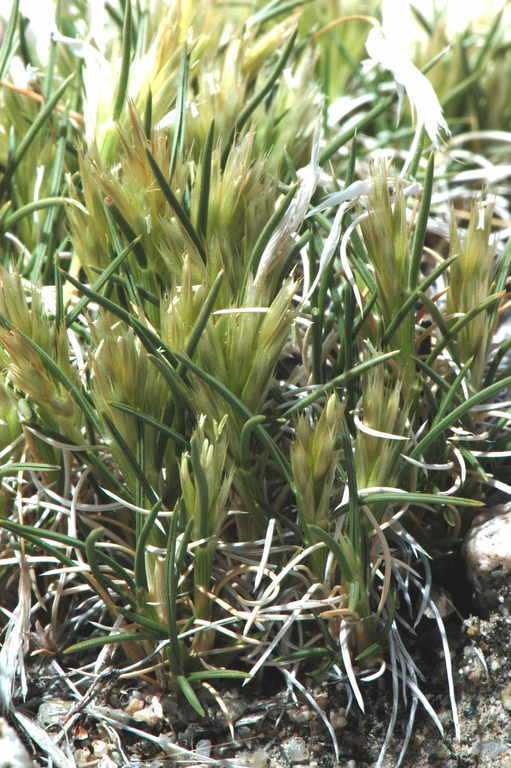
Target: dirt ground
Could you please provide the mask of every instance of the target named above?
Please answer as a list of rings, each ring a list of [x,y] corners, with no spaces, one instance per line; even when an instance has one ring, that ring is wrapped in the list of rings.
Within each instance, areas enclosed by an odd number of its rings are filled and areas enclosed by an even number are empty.
[[[174,765],[200,765],[249,766],[256,768],[368,768],[376,764],[389,719],[391,706],[389,681],[381,680],[365,687],[366,713],[362,714],[354,703],[348,712],[346,691],[338,685],[326,682],[308,690],[333,727],[339,746],[339,761],[335,757],[332,740],[319,714],[303,699],[293,701],[283,687],[281,673],[270,669],[261,680],[242,689],[233,686],[221,692],[225,713],[214,698],[206,702],[207,718],[201,718],[185,703],[134,681],[118,681],[114,675],[106,675],[77,706],[77,700],[52,667],[46,676],[43,666],[29,681],[29,695],[24,705],[20,701],[17,708],[57,740],[62,752],[53,756],[53,763],[68,768],[75,762],[77,768],[128,766],[132,768],[163,768]],[[421,687],[442,722],[446,736],[442,739],[428,714],[419,705],[414,731],[403,766],[455,768],[511,768],[511,618],[496,613],[484,619],[472,616],[464,620],[453,614],[447,621],[461,731],[461,742],[455,740],[441,643],[432,620],[424,619],[419,628],[414,656],[426,678]],[[397,763],[406,724],[405,711],[401,710],[392,742],[381,768],[393,768]],[[47,749],[28,739],[12,715],[8,719],[22,737],[35,766],[47,765]],[[3,763],[0,750],[0,768],[20,768],[16,762]],[[232,733],[228,728],[226,714],[232,723]]]

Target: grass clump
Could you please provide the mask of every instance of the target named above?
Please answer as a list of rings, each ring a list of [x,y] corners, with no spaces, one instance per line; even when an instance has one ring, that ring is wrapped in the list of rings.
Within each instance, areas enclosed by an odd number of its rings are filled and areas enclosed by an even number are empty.
[[[511,252],[504,238],[510,195],[498,187],[507,150],[495,145],[502,138],[480,121],[464,134],[465,121],[479,118],[475,73],[490,60],[501,68],[508,57],[506,18],[445,53],[439,19],[425,23],[430,49],[421,71],[403,54],[396,56],[376,17],[343,18],[338,3],[205,4],[128,2],[86,14],[80,4],[55,4],[55,28],[46,63],[36,59],[27,31],[36,32],[15,4],[3,35],[0,141],[2,266],[0,276],[0,449],[3,460],[0,580],[30,611],[4,607],[6,638],[36,622],[52,640],[44,652],[85,655],[90,671],[102,646],[118,643],[120,675],[135,675],[183,695],[200,715],[213,678],[253,678],[265,665],[278,663],[291,690],[310,677],[343,681],[363,711],[365,686],[385,674],[393,681],[394,707],[379,765],[409,694],[409,735],[417,704],[425,702],[405,639],[417,626],[432,600],[429,558],[458,548],[475,510],[485,504],[497,469],[492,456],[509,453],[508,419],[501,416],[511,380],[506,343],[493,341],[505,300]],[[467,69],[455,95],[434,92],[426,78],[455,61],[461,49]],[[395,126],[395,85],[405,89],[415,115],[415,128]],[[19,657],[1,694],[8,709],[23,660]],[[16,71],[40,65],[39,84],[16,83]],[[488,165],[481,162],[480,143],[488,142]],[[367,36],[370,67],[361,61]],[[51,586],[57,568],[59,592]]]

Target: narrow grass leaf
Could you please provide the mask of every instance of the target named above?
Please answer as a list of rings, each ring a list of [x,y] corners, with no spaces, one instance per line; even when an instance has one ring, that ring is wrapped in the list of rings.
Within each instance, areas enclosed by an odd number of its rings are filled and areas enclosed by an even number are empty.
[[[122,112],[125,103],[128,86],[130,71],[130,64],[132,44],[132,23],[131,0],[125,0],[125,8],[122,33],[122,53],[121,66],[114,103],[112,115],[114,122],[118,122]]]
[[[203,240],[206,240],[207,234],[211,177],[212,157],[215,125],[214,118],[210,125],[208,132],[201,165],[201,177],[199,203],[196,226],[198,233]]]
[[[175,364],[175,357],[171,351],[153,331],[138,320],[135,316],[124,309],[117,304],[93,290],[75,278],[68,272],[61,270],[66,279],[90,299],[106,309],[113,314],[126,322],[128,326],[132,328],[141,341],[145,349],[151,354],[158,356],[163,356],[171,364]]]
[[[206,263],[206,255],[203,244],[188,215],[175,196],[164,176],[158,164],[149,150],[146,150],[146,154],[157,182],[164,196],[186,232],[195,246],[204,263]]]
[[[316,544],[316,540],[324,543],[332,553],[340,569],[342,582],[351,582],[356,576],[349,561],[353,556],[342,550],[348,546],[346,542],[341,543],[337,541],[325,530],[319,526],[310,524],[306,526],[309,533],[310,531],[312,542]]]
[[[473,406],[491,399],[503,390],[511,386],[511,375],[503,379],[496,382],[474,394],[447,415],[429,431],[415,447],[410,454],[411,458],[418,458],[442,433],[456,422],[459,418],[470,410]],[[449,497],[449,503],[456,503],[456,497]],[[471,506],[480,505],[480,503],[468,500]]]
[[[13,45],[16,31],[18,24],[19,8],[20,0],[15,0],[12,4],[11,11],[7,24],[3,32],[2,44],[0,50],[0,80],[3,80],[5,75],[14,49]]]
[[[157,503],[158,499],[155,492],[139,464],[133,452],[117,429],[113,422],[105,412],[102,412],[102,417],[113,437],[119,446],[132,469],[135,477],[142,485],[153,505]]]
[[[2,178],[0,182],[0,199],[4,195],[8,185],[16,170],[38,133],[48,121],[53,111],[59,100],[75,76],[74,72],[66,78],[62,84],[45,104],[35,119],[9,159]]]
[[[183,150],[185,130],[186,106],[188,83],[189,64],[190,56],[186,48],[183,48],[181,60],[176,106],[177,118],[177,125],[174,133],[169,171],[169,181],[172,183],[178,156]]]
[[[419,273],[430,208],[434,176],[434,165],[435,155],[432,151],[428,162],[422,195],[422,199],[413,237],[408,286],[409,290],[413,291],[415,289]]]
[[[60,471],[61,467],[57,465],[38,463],[22,463],[11,463],[0,466],[0,477],[8,476],[12,474],[15,474],[21,471],[47,472],[54,471]]]
[[[188,702],[201,717],[205,717],[206,713],[186,676],[182,675],[178,675],[176,679],[183,694]]]
[[[64,649],[62,654],[67,655],[75,653],[80,653],[97,648],[101,648],[106,645],[134,641],[138,643],[142,640],[154,640],[154,633],[135,631],[126,631],[124,632],[117,632],[99,637],[95,637],[82,641],[76,643]]]
[[[266,224],[259,235],[248,260],[246,270],[244,281],[246,285],[250,275],[255,272],[259,263],[261,257],[272,236],[290,205],[298,188],[298,184],[294,184],[290,188],[279,205]]]
[[[186,344],[185,350],[187,355],[192,358],[216,302],[224,276],[224,270],[220,270],[211,287],[203,303]],[[177,372],[181,373],[182,367],[178,366]]]
[[[442,399],[435,414],[432,422],[432,426],[439,422],[444,416],[451,406],[464,379],[470,371],[470,368],[474,359],[473,355],[461,369],[455,378],[452,384]]]
[[[316,388],[311,394],[298,401],[292,406],[284,412],[283,417],[287,418],[292,414],[302,410],[325,395],[331,389],[344,386],[352,379],[363,374],[373,367],[395,357],[400,354],[399,350],[394,350],[362,363],[332,379],[321,386]]]
[[[143,122],[144,126],[144,133],[147,140],[151,140],[152,128],[152,91],[149,87],[144,111],[144,118]]]
[[[21,219],[32,214],[37,211],[57,206],[66,205],[73,205],[83,212],[88,213],[78,201],[70,198],[55,196],[56,197],[41,198],[25,205],[18,209],[9,216],[4,219],[3,224],[4,231],[9,229],[16,225]]]
[[[396,490],[369,492],[365,493],[364,491],[359,492],[359,504],[366,504],[388,503],[411,504],[416,503],[431,504],[439,503],[459,506],[480,507],[484,504],[477,500],[454,496],[447,496],[440,494],[416,492],[408,492]],[[335,511],[336,517],[349,509],[349,501],[337,507]]]
[[[137,590],[142,591],[147,590],[147,578],[145,569],[146,545],[153,528],[156,519],[161,508],[161,500],[158,500],[153,506],[149,514],[146,518],[141,528],[140,534],[137,536],[135,552],[134,577]]]
[[[121,251],[101,273],[97,280],[90,286],[90,290],[96,292],[100,290],[109,281],[113,274],[126,258],[141,238],[139,235]],[[84,296],[68,314],[66,320],[67,327],[71,326],[91,301],[91,297]]]
[[[392,321],[386,329],[382,339],[384,345],[388,343],[399,326],[410,310],[415,308],[416,303],[420,297],[438,278],[458,257],[456,254],[444,260],[415,288],[405,301],[400,309],[393,317]]]
[[[235,139],[236,135],[239,135],[252,114],[263,100],[268,96],[287,63],[292,51],[296,37],[297,31],[295,30],[288,41],[281,55],[268,79],[262,88],[251,98],[237,118],[229,136],[222,154],[221,163],[222,169],[225,168],[226,162]]]
[[[132,596],[119,586],[100,569],[98,559],[98,555],[95,545],[98,538],[106,532],[105,528],[100,526],[90,532],[85,541],[85,553],[88,564],[95,579],[103,588],[108,596],[114,591],[124,602],[132,603]]]
[[[173,430],[150,415],[139,411],[124,403],[114,401],[110,401],[109,404],[112,407],[129,414],[139,421],[145,424],[148,424],[172,439],[176,444],[186,449],[189,447],[189,443],[184,437]]]
[[[206,670],[201,670],[196,672],[192,672],[187,675],[188,681],[199,681],[213,679],[245,679],[250,676],[247,672],[231,669],[210,669]]]
[[[182,671],[182,665],[180,644],[178,639],[177,616],[176,600],[177,598],[177,585],[178,581],[176,572],[178,567],[176,553],[178,529],[178,508],[176,508],[170,522],[167,543],[167,549],[165,561],[165,594],[168,618],[167,636],[170,641],[167,652],[172,673],[175,675],[180,675]]]

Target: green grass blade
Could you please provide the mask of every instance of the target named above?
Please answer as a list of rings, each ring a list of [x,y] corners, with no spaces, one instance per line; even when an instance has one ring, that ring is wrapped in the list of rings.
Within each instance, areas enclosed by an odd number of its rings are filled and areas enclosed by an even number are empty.
[[[246,285],[248,281],[250,274],[256,270],[263,252],[271,237],[289,207],[298,187],[295,183],[291,187],[281,202],[264,227],[257,239],[248,261],[244,281]]]
[[[316,388],[311,394],[301,399],[283,413],[283,418],[287,418],[292,414],[302,410],[325,395],[328,391],[334,388],[343,386],[352,379],[361,375],[371,368],[399,355],[399,350],[395,350],[386,353],[360,364],[332,379],[321,386]]]
[[[67,655],[75,653],[82,653],[95,648],[101,648],[106,645],[134,641],[138,643],[142,640],[154,640],[154,634],[149,632],[132,631],[116,632],[111,634],[98,637],[94,637],[74,644],[64,649],[62,654]]]
[[[186,344],[185,352],[191,359],[195,352],[198,343],[214,307],[224,276],[224,270],[220,270],[211,287],[198,315]],[[178,374],[182,370],[178,365]]]
[[[283,14],[287,14],[295,8],[299,7],[311,2],[315,2],[315,0],[287,0],[289,1],[276,4],[273,2],[268,3],[256,13],[250,17],[250,22],[251,26],[258,24],[263,24],[276,17]]]
[[[156,519],[161,509],[161,500],[158,500],[153,506],[150,512],[146,517],[136,542],[134,572],[134,578],[137,591],[139,592],[147,590],[147,578],[145,568],[146,545],[153,528]],[[141,599],[146,599],[143,595]]]
[[[149,87],[144,112],[144,133],[148,141],[151,139],[152,129],[152,91]]]
[[[126,0],[122,34],[122,53],[121,66],[114,103],[112,116],[114,122],[118,122],[120,118],[125,102],[128,86],[130,70],[130,65],[132,42],[132,23],[131,0]]]
[[[209,201],[211,181],[212,154],[213,148],[215,124],[213,119],[209,128],[203,155],[202,159],[200,193],[196,227],[200,237],[205,240],[207,236],[208,217],[209,209]]]
[[[410,4],[409,8],[418,23],[424,30],[429,37],[431,37],[433,33],[433,28],[431,24],[414,4]]]
[[[20,525],[16,526],[8,521],[0,520],[0,528],[3,528],[30,542],[53,557],[65,567],[75,567],[76,563],[59,549],[47,543],[40,534],[40,529],[34,529],[38,533],[31,533],[26,526]]]
[[[91,285],[90,290],[97,292],[109,281],[113,274],[126,258],[134,247],[136,241],[140,240],[141,236],[139,236],[125,247],[101,273],[98,279]],[[68,314],[66,320],[67,328],[72,325],[90,302],[91,298],[85,295]]]
[[[188,84],[189,65],[190,55],[184,47],[182,53],[176,104],[177,122],[177,126],[174,134],[169,171],[169,183],[172,183],[178,156],[183,151],[185,130],[186,104]]]
[[[391,322],[385,332],[382,338],[382,342],[384,345],[388,343],[408,312],[414,308],[419,298],[438,278],[458,257],[453,255],[439,264],[419,285],[408,297],[398,312],[394,316]]]
[[[394,101],[397,95],[393,94],[380,101],[366,114],[355,124],[351,126],[332,141],[321,153],[319,161],[321,165],[325,164],[337,151],[349,141],[368,124],[384,113],[388,109]]]
[[[114,245],[116,253],[120,254],[122,250],[121,242],[111,220],[113,219],[126,238],[128,242],[133,244],[133,250],[140,266],[143,269],[147,267],[147,258],[141,242],[141,235],[137,236],[119,209],[113,204],[108,206],[105,204],[105,211],[108,224]]]
[[[231,669],[207,669],[189,673],[186,678],[190,681],[198,681],[214,679],[245,679],[251,676],[247,673],[242,671]]]
[[[0,199],[4,195],[8,185],[18,166],[28,150],[30,146],[39,132],[47,122],[59,100],[75,76],[75,73],[71,73],[45,104],[23,138],[22,138],[8,162],[1,181],[0,182]]]
[[[434,161],[435,155],[432,151],[428,162],[424,184],[421,204],[416,224],[413,238],[408,287],[412,292],[415,289],[418,278],[426,232],[429,213],[430,209],[434,175]]]
[[[170,365],[177,365],[175,357],[171,351],[153,331],[142,323],[132,314],[128,312],[114,302],[108,299],[79,281],[66,271],[61,270],[67,280],[84,294],[116,316],[125,321],[128,326],[132,328],[141,341],[145,349],[150,353],[158,357],[163,356],[168,361]]]
[[[98,556],[95,545],[98,538],[107,531],[101,526],[91,531],[87,537],[85,543],[85,553],[88,564],[95,579],[103,588],[107,594],[113,591],[125,602],[132,603],[132,596],[120,587],[101,570],[99,565]]]
[[[9,229],[16,225],[21,219],[32,214],[36,211],[63,205],[67,204],[76,206],[82,209],[82,206],[75,200],[69,198],[57,196],[42,198],[25,205],[18,209],[9,216],[5,217],[2,228],[4,231]]]
[[[322,528],[316,525],[307,525],[307,530],[311,535],[311,541],[316,540],[325,543],[328,548],[332,553],[341,571],[341,580],[351,582],[356,576],[349,561],[339,543],[326,531]]]
[[[150,415],[145,413],[140,412],[128,405],[122,402],[110,401],[109,404],[112,407],[129,414],[142,423],[146,424],[153,427],[172,439],[176,444],[186,449],[189,447],[189,443],[184,437],[173,430]]]
[[[392,503],[405,504],[422,503],[427,504],[443,504],[459,506],[479,507],[484,506],[482,502],[472,499],[455,496],[448,496],[437,493],[406,492],[397,490],[395,491],[387,491],[363,493],[359,493],[359,504],[366,504]],[[349,506],[349,502],[336,508],[335,513],[336,517],[345,512]]]
[[[164,625],[149,618],[135,611],[131,611],[123,608],[119,608],[119,612],[128,620],[145,628],[150,631],[153,635],[162,639],[168,639],[168,630]]]
[[[447,328],[443,338],[434,348],[429,357],[427,362],[431,365],[445,347],[450,345],[455,339],[458,333],[479,314],[492,308],[492,306],[499,303],[501,298],[501,294],[493,294],[488,297],[477,306],[468,311],[464,316],[460,318],[449,328]],[[450,349],[454,359],[455,357],[454,350]]]
[[[147,479],[133,452],[120,433],[117,429],[113,422],[105,412],[102,412],[102,417],[113,437],[121,449],[132,469],[135,477],[142,485],[145,491],[150,499],[152,504],[156,504],[158,500],[157,495]]]
[[[348,481],[349,499],[348,524],[348,531],[352,548],[360,557],[363,551],[362,540],[361,517],[358,500],[358,494],[356,470],[352,445],[352,437],[349,430],[346,418],[343,415],[342,436],[342,444],[344,455],[344,465]]]
[[[443,398],[435,414],[432,423],[432,427],[440,421],[451,406],[455,398],[463,380],[469,372],[474,359],[473,355],[464,366],[460,370],[449,389]]]
[[[172,673],[176,675],[182,674],[182,664],[180,643],[178,639],[177,616],[176,604],[177,596],[177,587],[178,581],[177,574],[178,562],[176,562],[176,551],[178,528],[178,519],[179,511],[176,507],[170,521],[167,545],[167,550],[165,562],[165,594],[168,618],[168,624],[167,633],[170,643],[167,651]]]
[[[205,717],[206,714],[193,688],[184,675],[178,675],[176,679],[183,694],[188,702],[201,717]]]
[[[209,491],[207,481],[200,459],[200,452],[196,437],[192,437],[191,444],[191,461],[193,473],[197,488],[199,503],[199,537],[207,539],[209,536]]]
[[[272,72],[263,87],[249,101],[236,120],[225,146],[222,154],[221,165],[222,169],[225,168],[226,162],[237,135],[239,135],[252,114],[263,100],[268,96],[287,63],[292,51],[297,34],[296,30],[288,41]]]
[[[14,0],[8,22],[3,32],[3,38],[0,50],[0,80],[3,80],[7,70],[13,50],[13,46],[16,30],[18,24],[19,8],[19,0]]]
[[[206,254],[201,240],[186,212],[181,205],[173,193],[153,155],[146,149],[146,154],[156,179],[167,201],[196,248],[204,263],[206,263]]]
[[[503,379],[496,382],[476,393],[466,400],[445,417],[431,429],[418,443],[410,454],[410,458],[418,458],[440,435],[473,407],[490,399],[504,389],[511,386],[511,375]]]
[[[61,467],[56,465],[41,463],[27,463],[19,462],[17,463],[10,463],[0,466],[0,477],[8,476],[19,471],[34,471],[41,472],[60,471]]]

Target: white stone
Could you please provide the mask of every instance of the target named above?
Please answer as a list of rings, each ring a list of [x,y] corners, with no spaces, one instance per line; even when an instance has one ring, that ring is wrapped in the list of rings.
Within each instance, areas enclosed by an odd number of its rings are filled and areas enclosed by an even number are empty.
[[[289,737],[282,745],[286,756],[290,763],[304,763],[308,758],[308,751],[307,746],[303,738],[299,737]]]
[[[474,520],[465,542],[464,549],[470,577],[476,582],[490,572],[499,567],[511,571],[511,510],[508,511],[493,513],[491,517],[480,515]]]
[[[0,768],[33,768],[33,764],[21,740],[12,727],[10,727],[4,718],[0,718]]]
[[[481,607],[485,610],[496,610],[503,615],[508,615],[511,609],[511,510],[508,505],[479,516],[474,520],[464,545],[464,553],[467,565],[468,575],[475,587]]]

